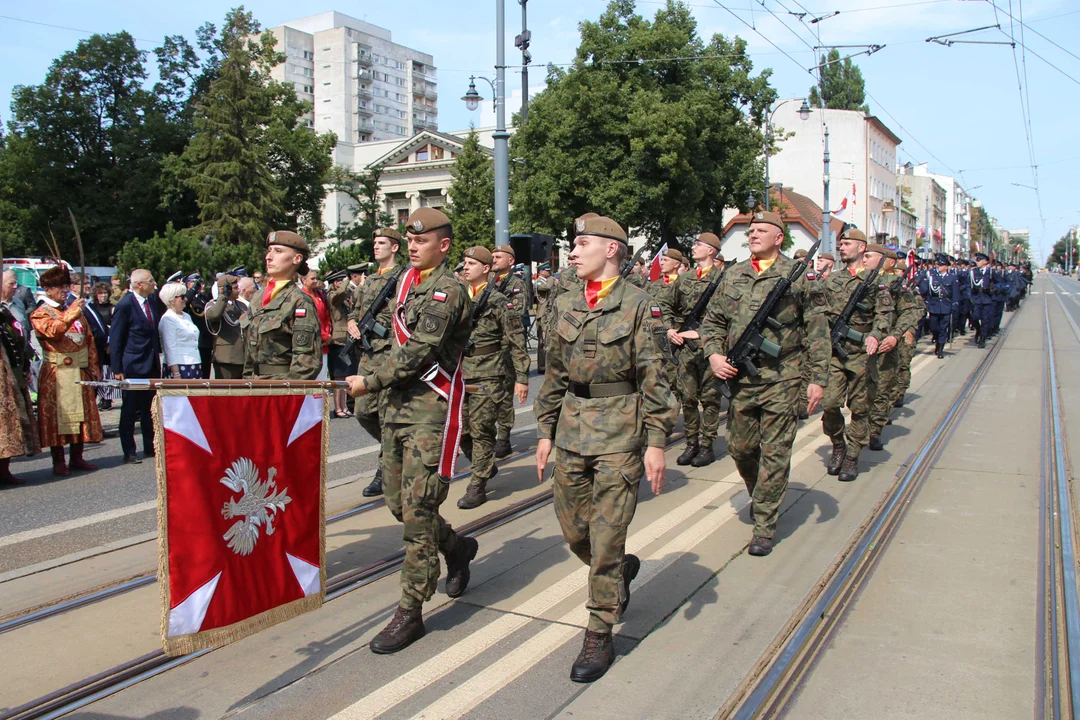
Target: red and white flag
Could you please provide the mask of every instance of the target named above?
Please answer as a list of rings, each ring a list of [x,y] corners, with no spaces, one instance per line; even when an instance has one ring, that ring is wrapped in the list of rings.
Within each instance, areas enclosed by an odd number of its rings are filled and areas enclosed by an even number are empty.
[[[836,211],[832,213],[834,217],[843,221],[847,222],[854,217],[854,213],[857,200],[856,186],[853,181],[850,192],[845,197]]]
[[[665,242],[655,255],[654,255],[650,264],[649,277],[649,281],[658,281],[661,277],[662,273],[660,260],[664,255],[668,248],[668,244]]]
[[[325,596],[324,534],[325,448],[328,430],[328,405],[322,395],[302,390],[255,390],[239,396],[235,390],[194,392],[180,388],[160,390],[155,409],[159,511],[159,580],[163,585],[162,639],[166,654],[175,655],[225,644],[320,606]],[[255,418],[255,426],[237,425],[236,417]]]
[[[912,281],[915,277],[917,273],[917,257],[914,250],[909,250],[907,258],[907,274],[906,278],[908,282]]]

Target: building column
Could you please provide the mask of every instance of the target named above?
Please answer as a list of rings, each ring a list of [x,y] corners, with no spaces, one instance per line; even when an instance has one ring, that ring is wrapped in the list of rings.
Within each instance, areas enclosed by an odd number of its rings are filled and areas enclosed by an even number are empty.
[[[411,191],[405,194],[410,204],[410,214],[421,208],[420,199],[420,191]]]

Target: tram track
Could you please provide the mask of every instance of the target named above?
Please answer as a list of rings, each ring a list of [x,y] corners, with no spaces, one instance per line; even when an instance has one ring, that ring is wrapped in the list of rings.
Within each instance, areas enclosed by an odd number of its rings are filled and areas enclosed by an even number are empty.
[[[170,657],[158,649],[6,711],[0,716],[0,720],[51,720],[62,717],[150,678],[158,676],[210,653],[214,649],[205,649],[177,657]],[[328,602],[400,571],[405,553],[399,550],[367,566],[338,574],[327,581],[326,598]],[[553,502],[553,490],[547,489],[459,527],[458,532],[470,537],[482,535],[547,506]],[[683,442],[685,436],[673,436],[665,447],[666,451]],[[506,458],[502,462],[527,456],[535,451],[534,447]],[[151,574],[148,580],[139,579],[143,585],[153,584],[157,575]],[[356,507],[377,506],[378,500]],[[53,615],[75,609],[69,606]],[[726,412],[721,418],[721,425],[727,422]],[[455,480],[470,474],[466,472],[455,476]],[[108,598],[99,597],[89,602],[98,602]],[[123,592],[136,589],[128,586]]]
[[[791,706],[824,650],[829,646],[857,597],[868,581],[915,498],[966,413],[972,398],[1002,349],[1015,320],[1015,315],[957,392],[950,405],[912,457],[898,472],[894,482],[878,502],[830,567],[785,625],[766,651],[716,714],[717,719],[745,720],[782,717]]]

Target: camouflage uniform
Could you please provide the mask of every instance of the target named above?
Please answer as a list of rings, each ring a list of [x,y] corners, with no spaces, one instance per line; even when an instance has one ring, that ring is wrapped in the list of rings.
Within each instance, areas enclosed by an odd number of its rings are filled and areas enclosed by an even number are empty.
[[[543,374],[546,364],[545,345],[546,339],[546,319],[549,297],[558,281],[552,276],[547,278],[539,277],[535,280],[533,287],[536,298],[536,310],[534,320],[537,330],[537,371]]]
[[[763,354],[755,364],[762,373],[757,379],[738,375],[731,384],[733,391],[727,429],[728,449],[753,501],[754,537],[773,538],[779,509],[788,485],[791,453],[796,434],[797,416],[802,368],[808,368],[811,384],[828,385],[830,348],[825,287],[804,277],[795,282],[773,312],[773,316],[782,326],[777,329],[766,327],[764,337],[782,348],[778,360]],[[722,285],[710,303],[701,328],[706,357],[716,354],[725,355],[743,332],[772,288],[794,268],[795,261],[780,254],[771,267],[759,274],[748,259],[727,270]],[[802,357],[805,346],[807,363]]]
[[[677,380],[678,366],[673,354],[670,342],[666,335],[667,326],[665,326],[665,336],[659,338],[662,364],[678,406],[682,406],[682,399]],[[661,307],[670,302],[670,297],[677,274],[669,278],[662,277],[655,281],[650,281],[646,286],[645,290],[657,305]]]
[[[904,289],[904,277],[896,277],[888,287],[890,294],[895,300],[895,313],[891,330],[888,335],[897,339],[897,345],[893,350],[880,356],[878,363],[878,388],[873,404],[870,420],[870,431],[872,436],[880,435],[888,420],[889,410],[899,395],[900,381],[900,367],[903,361],[902,348],[907,345],[903,335],[910,330],[913,334],[921,315],[921,306],[914,298],[915,293]],[[910,355],[906,362],[910,363]]]
[[[497,407],[497,440],[508,440],[515,421],[515,414],[513,401],[514,367],[508,353],[503,356],[504,367],[503,380],[504,393],[500,397]],[[523,322],[528,310],[528,290],[524,280],[509,272],[496,282],[496,289],[509,300],[520,324],[524,327]]]
[[[475,321],[463,362],[464,379],[469,384],[478,386],[478,391],[468,394],[465,409],[465,425],[468,436],[462,440],[462,450],[472,462],[471,485],[476,485],[483,494],[487,482],[494,474],[493,450],[497,408],[504,393],[505,355],[509,356],[514,372],[512,378],[515,383],[528,384],[529,358],[525,351],[524,332],[513,304],[498,291],[492,290]],[[473,298],[469,313],[482,296],[482,291]]]
[[[247,312],[240,320],[241,329],[246,347],[244,371],[244,379],[315,380],[322,370],[320,326],[314,303],[294,281],[290,281],[263,307],[264,288],[254,294]]]
[[[710,447],[718,432],[721,399],[720,380],[714,375],[702,350],[700,341],[695,341],[699,348],[695,353],[684,346],[673,348],[676,359],[686,441],[688,446],[698,444],[704,448]],[[696,269],[680,274],[667,295],[661,297],[659,302],[663,315],[663,325],[678,330],[708,286],[722,270],[715,265],[710,271],[699,278]]]
[[[403,345],[395,345],[383,355],[375,370],[362,376],[366,386],[372,392],[387,391],[383,414],[382,463],[384,491],[387,506],[398,521],[404,524],[405,557],[401,572],[402,608],[415,609],[434,595],[440,573],[439,551],[449,557],[457,552],[460,538],[439,514],[438,509],[447,496],[449,478],[440,478],[438,471],[447,411],[446,401],[420,379],[436,362],[449,373],[453,373],[469,339],[469,301],[466,291],[445,261],[425,279],[412,288],[405,299],[405,321],[413,336]]]
[[[561,294],[554,308],[557,317],[548,346],[548,369],[534,405],[540,439],[553,439],[556,450],[554,485],[556,515],[572,552],[590,567],[588,630],[607,634],[620,616],[620,605],[625,596],[623,566],[627,528],[635,513],[640,480],[643,476],[642,446],[663,447],[675,421],[675,408],[661,366],[655,335],[664,333],[659,310],[645,294],[619,278],[607,296],[590,309],[581,289]]]
[[[376,322],[389,331],[386,338],[380,338],[372,333],[369,337],[372,353],[364,353],[359,346],[354,346],[358,359],[358,374],[366,376],[376,372],[383,364],[387,355],[393,346],[392,316],[396,298],[391,296],[383,307],[376,315]],[[387,269],[368,275],[363,284],[355,287],[348,319],[358,323],[370,308],[371,304],[387,282],[387,278],[398,272],[399,266],[395,263]],[[354,413],[361,427],[373,438],[381,443],[382,439],[381,411],[386,399],[386,393],[369,392],[365,395],[355,399]]]
[[[917,349],[917,340],[909,344],[906,340],[902,339],[899,344],[900,358],[898,365],[898,373],[895,391],[894,403],[902,400],[910,386],[911,378],[911,364]],[[913,334],[918,337],[917,326],[926,314],[925,302],[919,293],[913,290],[909,292],[915,308],[912,312],[916,319]]]
[[[862,448],[868,444],[870,435],[869,416],[876,393],[877,379],[877,357],[867,355],[864,343],[844,340],[844,350],[849,354],[846,362],[834,354],[831,360],[830,377],[822,405],[824,410],[822,420],[823,430],[832,440],[834,448],[846,444],[847,460],[857,460]],[[864,300],[865,308],[856,309],[848,325],[854,330],[880,341],[890,332],[894,311],[892,298],[887,289],[874,285],[869,288]],[[830,324],[838,318],[856,288],[870,271],[862,268],[855,277],[846,269],[829,274],[825,282]],[[852,413],[850,424],[846,426],[841,410],[845,402]]]

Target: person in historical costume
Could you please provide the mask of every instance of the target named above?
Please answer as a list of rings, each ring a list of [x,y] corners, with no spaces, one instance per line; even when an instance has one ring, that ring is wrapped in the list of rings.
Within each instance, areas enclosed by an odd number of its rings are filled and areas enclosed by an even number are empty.
[[[0,485],[18,485],[24,482],[12,474],[9,467],[10,459],[22,455],[33,455],[40,451],[39,435],[33,412],[28,385],[30,369],[30,347],[23,337],[19,323],[6,307],[0,309],[0,406]]]
[[[69,466],[65,461],[63,446],[71,444],[70,468],[81,470],[97,470],[96,466],[83,458],[84,442],[102,442],[103,433],[93,387],[77,385],[78,380],[98,380],[98,364],[97,352],[89,324],[83,313],[85,301],[80,297],[64,307],[71,281],[67,268],[57,267],[42,273],[40,282],[45,292],[44,302],[31,314],[30,319],[43,351],[43,364],[39,375],[38,398],[38,420],[42,445],[51,447],[54,475],[65,476],[70,474]]]

